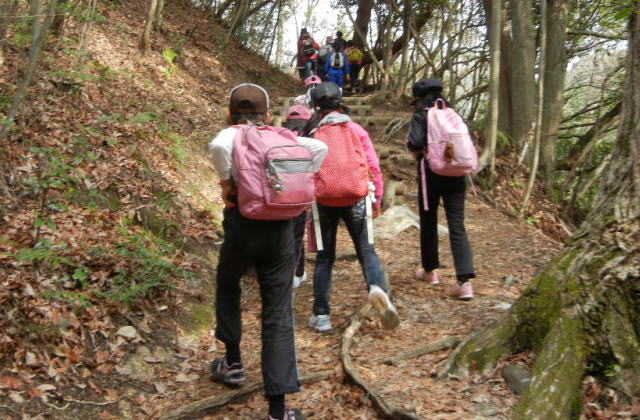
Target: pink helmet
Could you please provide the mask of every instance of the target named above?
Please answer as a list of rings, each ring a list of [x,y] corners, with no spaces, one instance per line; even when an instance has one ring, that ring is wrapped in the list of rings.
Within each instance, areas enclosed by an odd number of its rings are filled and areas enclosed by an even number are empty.
[[[288,109],[286,118],[289,120],[296,119],[308,120],[311,118],[311,114],[308,108],[302,105],[294,105]]]
[[[322,81],[320,77],[316,75],[312,75],[305,79],[305,86],[322,83]]]

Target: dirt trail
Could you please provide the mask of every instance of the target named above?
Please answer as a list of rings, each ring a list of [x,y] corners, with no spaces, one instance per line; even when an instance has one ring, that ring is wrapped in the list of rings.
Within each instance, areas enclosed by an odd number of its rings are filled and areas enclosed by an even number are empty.
[[[362,375],[394,406],[414,411],[423,418],[436,419],[505,418],[517,399],[499,376],[461,381],[441,381],[431,377],[450,351],[438,352],[391,366],[381,364],[379,360],[447,336],[468,334],[499,317],[519,295],[536,271],[556,253],[560,246],[520,220],[509,217],[470,195],[467,205],[467,226],[472,244],[478,276],[474,283],[476,298],[470,302],[451,301],[440,297],[444,289],[455,280],[448,238],[440,238],[441,258],[444,268],[440,270],[441,285],[433,286],[416,281],[412,276],[419,263],[418,229],[412,229],[390,239],[379,239],[376,249],[387,267],[393,289],[393,297],[402,319],[399,328],[390,332],[381,329],[377,320],[370,319],[357,335],[351,354]],[[332,297],[332,321],[334,328],[330,333],[319,334],[307,326],[313,300],[311,278],[296,290],[296,338],[300,372],[304,374],[334,368],[337,374],[329,380],[305,386],[301,392],[288,397],[288,404],[302,409],[309,418],[328,419],[379,418],[361,389],[346,382],[339,362],[339,351],[342,334],[351,314],[366,300],[367,294],[359,265],[354,258],[347,258],[336,261]],[[242,350],[250,381],[260,380],[260,305],[257,284],[249,279],[243,279],[243,316],[244,334]],[[206,369],[200,378],[184,387],[163,405],[163,411],[222,392],[224,388],[208,381]],[[205,419],[250,419],[266,417],[266,402],[261,395],[255,395],[247,401],[228,406]],[[345,229],[340,227],[338,250],[349,251],[353,249]],[[218,348],[210,333],[199,340],[201,348]],[[222,349],[204,354],[203,365],[222,353]],[[415,183],[408,181],[406,196],[415,196]],[[308,261],[307,268],[310,278],[313,271],[313,263]],[[440,223],[446,223],[442,213]]]

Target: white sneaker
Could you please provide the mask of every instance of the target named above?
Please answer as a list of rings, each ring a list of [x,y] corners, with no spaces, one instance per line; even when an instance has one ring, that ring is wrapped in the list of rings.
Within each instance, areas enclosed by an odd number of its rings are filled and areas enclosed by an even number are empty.
[[[307,280],[307,274],[305,271],[302,276],[295,276],[294,274],[293,281],[293,288],[298,288],[301,283]]]
[[[309,327],[313,328],[319,332],[326,332],[331,330],[332,328],[330,319],[330,315],[312,315],[309,320]]]
[[[385,329],[395,329],[399,324],[399,319],[396,308],[394,306],[391,302],[387,294],[383,289],[376,285],[370,286],[369,301],[380,317],[382,325]]]

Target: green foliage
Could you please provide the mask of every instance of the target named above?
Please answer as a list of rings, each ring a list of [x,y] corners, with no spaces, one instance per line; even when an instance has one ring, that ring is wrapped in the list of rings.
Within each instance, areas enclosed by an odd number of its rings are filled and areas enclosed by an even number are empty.
[[[139,113],[132,117],[131,121],[135,123],[144,124],[148,123],[149,122],[156,121],[160,119],[160,115],[158,112],[154,111],[146,111],[148,112],[143,112]]]
[[[186,140],[185,138],[176,133],[169,133],[168,138],[174,143],[169,146],[169,151],[173,154],[174,158],[181,166],[184,165],[186,159],[188,155],[187,151],[184,148],[184,144]]]
[[[57,269],[64,265],[73,266],[73,262],[63,255],[62,251],[69,249],[66,244],[56,244],[46,240],[43,240],[37,244],[35,248],[25,248],[17,252],[14,256],[20,262],[29,264],[42,263],[54,269]]]
[[[180,268],[168,259],[176,250],[170,243],[157,238],[145,231],[133,232],[125,226],[121,229],[124,241],[115,245],[115,252],[118,257],[125,259],[130,263],[125,267],[117,270],[112,282],[111,287],[104,295],[114,302],[122,302],[128,305],[156,290],[173,288],[173,280],[180,277],[191,281],[194,277],[194,273]]]

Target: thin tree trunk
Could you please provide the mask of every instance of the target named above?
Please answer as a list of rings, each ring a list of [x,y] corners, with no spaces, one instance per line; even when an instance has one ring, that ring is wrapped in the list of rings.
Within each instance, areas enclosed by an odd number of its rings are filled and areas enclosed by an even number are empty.
[[[32,40],[29,53],[29,58],[22,81],[17,90],[13,96],[9,110],[0,130],[0,145],[3,143],[12,127],[14,120],[27,95],[27,91],[35,74],[42,47],[47,37],[49,28],[55,14],[57,0],[49,0],[47,15],[44,20],[34,20],[33,25],[41,26],[38,29],[34,28],[33,32],[39,35]]]
[[[495,160],[498,130],[499,101],[500,79],[500,48],[502,27],[501,26],[501,0],[491,0],[490,51],[491,57],[491,71],[489,93],[490,93],[489,114],[489,126],[488,143],[484,150],[480,159],[480,163],[481,167],[489,167],[490,178],[493,179],[495,174]]]
[[[529,199],[534,186],[539,164],[542,129],[543,110],[542,106],[538,106],[535,128],[535,132],[533,160],[527,186],[520,211],[521,216],[525,215]],[[540,4],[540,13],[541,17],[540,32],[540,46],[541,44],[540,54],[538,84],[538,104],[544,103],[544,95],[545,73],[542,69],[546,69],[546,54],[547,22],[545,18],[547,11],[547,0],[542,0]]]
[[[89,11],[87,12],[85,21],[82,27],[79,44],[79,50],[83,50],[85,46],[92,28],[94,20],[94,16],[97,5],[97,0],[89,0]],[[85,55],[81,55],[80,62],[84,60]]]
[[[145,23],[142,35],[139,44],[139,48],[143,54],[149,50],[150,42],[150,36],[153,25],[154,20],[158,3],[158,0],[150,0]]]
[[[157,32],[162,32],[163,28],[163,16],[165,5],[165,0],[158,0],[158,2],[155,13],[154,28]]]

